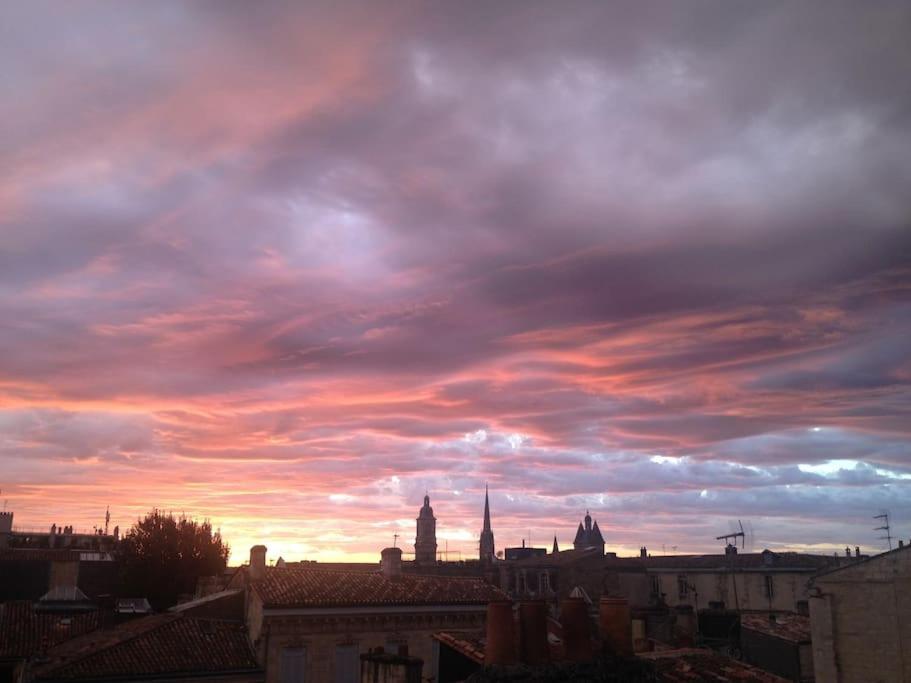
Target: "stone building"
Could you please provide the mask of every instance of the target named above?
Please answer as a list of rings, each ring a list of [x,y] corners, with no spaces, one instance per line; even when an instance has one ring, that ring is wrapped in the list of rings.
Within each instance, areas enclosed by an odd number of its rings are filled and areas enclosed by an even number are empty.
[[[603,556],[605,549],[605,541],[598,526],[597,520],[593,522],[589,512],[587,510],[584,519],[584,525],[580,521],[574,540],[574,549],[579,550],[583,550],[593,548],[598,549]]]
[[[491,526],[489,503],[489,498],[487,489],[485,486],[485,497],[483,525],[479,540],[479,559],[483,562],[492,562],[496,559],[494,537]]]
[[[429,502],[429,495],[425,495],[423,505],[416,520],[415,558],[415,562],[422,564],[430,564],[436,561],[437,544],[436,539],[436,520]]]
[[[705,555],[675,555],[639,558],[648,574],[650,595],[671,606],[689,605],[698,610],[709,608],[722,608],[740,611],[791,612],[804,611],[809,595],[809,581],[816,573],[857,559],[789,552],[779,553],[764,549],[761,553],[738,553],[731,547],[725,554]]]
[[[231,588],[244,588],[246,595],[246,621],[250,638],[269,683],[289,681],[323,681],[341,683],[358,681],[361,655],[378,649],[423,659],[424,677],[437,676],[436,647],[432,638],[434,632],[451,629],[475,629],[483,627],[488,602],[506,598],[500,590],[480,579],[406,574],[402,572],[401,548],[388,548],[383,551],[381,565],[372,572],[322,569],[319,564],[288,565],[280,568],[266,566],[266,548],[257,545],[251,551],[250,565],[239,571],[232,582]]]
[[[850,565],[823,573],[813,579],[811,596],[809,602],[814,670],[817,681],[828,683],[846,683],[857,681],[884,683],[911,682],[911,544],[888,552],[861,560]]]

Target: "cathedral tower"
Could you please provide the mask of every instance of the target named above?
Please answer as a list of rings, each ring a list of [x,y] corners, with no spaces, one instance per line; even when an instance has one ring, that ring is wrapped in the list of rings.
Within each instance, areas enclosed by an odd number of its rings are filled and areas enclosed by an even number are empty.
[[[479,549],[479,557],[482,562],[492,562],[495,558],[495,551],[494,536],[491,528],[489,502],[487,487],[485,487],[485,498],[483,527],[480,534]]]
[[[429,502],[429,495],[425,495],[423,507],[420,510],[417,520],[416,537],[414,546],[415,548],[415,560],[417,563],[426,564],[435,562],[436,558],[437,545],[435,532],[436,526],[436,520]]]

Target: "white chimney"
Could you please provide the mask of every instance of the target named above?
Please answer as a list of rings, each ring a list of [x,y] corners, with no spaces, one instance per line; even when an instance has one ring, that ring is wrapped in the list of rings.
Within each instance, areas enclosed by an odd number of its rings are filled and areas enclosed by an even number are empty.
[[[384,577],[388,578],[392,578],[400,576],[402,572],[402,549],[395,547],[390,547],[381,550],[381,570]]]
[[[256,545],[251,548],[250,553],[250,578],[253,580],[260,580],[265,577],[266,561],[267,547],[263,545]]]

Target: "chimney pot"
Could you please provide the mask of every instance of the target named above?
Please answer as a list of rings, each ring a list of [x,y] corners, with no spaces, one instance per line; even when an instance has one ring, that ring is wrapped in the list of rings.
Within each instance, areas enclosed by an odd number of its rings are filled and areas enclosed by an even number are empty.
[[[855,557],[859,558],[860,556],[860,551],[859,546],[856,546],[855,549]]]
[[[647,548],[644,546],[640,548],[640,558],[647,558]]]
[[[560,614],[560,622],[562,626],[566,660],[573,662],[583,662],[592,660],[591,631],[591,626],[586,603],[584,599],[570,597],[565,599],[561,605]]]
[[[265,577],[266,561],[267,547],[263,545],[256,545],[251,548],[250,553],[250,577],[254,580],[260,580]]]
[[[901,539],[899,539],[898,542],[898,547],[901,548],[904,546],[904,541]]]
[[[538,665],[546,663],[549,659],[549,648],[547,638],[547,607],[544,600],[522,601],[519,605],[519,659],[522,663],[530,665]]]
[[[633,655],[632,626],[629,604],[627,598],[613,597],[602,597],[599,604],[599,617],[602,640],[604,649],[613,655],[625,657]]]
[[[850,547],[846,547],[845,549],[845,553],[847,557],[851,557],[851,551]]]
[[[487,606],[486,631],[485,665],[510,665],[516,662],[515,626],[512,603],[507,600],[491,601]]]
[[[384,577],[389,578],[393,578],[401,576],[402,570],[402,549],[395,547],[389,547],[381,550],[381,571]]]

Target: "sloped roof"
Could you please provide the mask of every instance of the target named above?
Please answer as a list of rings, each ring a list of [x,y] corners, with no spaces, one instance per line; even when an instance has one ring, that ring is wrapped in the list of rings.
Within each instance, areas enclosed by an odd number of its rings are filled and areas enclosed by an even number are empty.
[[[678,649],[640,653],[639,657],[651,660],[655,663],[657,680],[661,683],[701,683],[707,681],[718,683],[786,683],[786,679],[736,660],[725,657],[707,650],[693,649]]]
[[[100,630],[70,641],[49,652],[49,662],[35,669],[35,681],[80,681],[108,679],[254,671],[259,668],[242,622],[196,619],[179,614],[169,613],[136,619],[111,630]]]
[[[796,643],[811,642],[811,630],[809,617],[796,614],[777,615],[772,622],[766,614],[741,614],[741,628],[755,631],[781,639]]]
[[[825,580],[829,576],[838,572],[847,571],[852,569],[860,565],[865,565],[869,563],[876,563],[888,558],[889,559],[895,558],[898,554],[911,551],[911,541],[907,545],[903,545],[888,551],[874,555],[861,557],[853,561],[833,566],[825,571],[818,574],[814,580],[821,579]]]
[[[319,569],[313,566],[279,567],[267,567],[264,579],[253,582],[254,589],[267,607],[369,607],[455,605],[486,605],[489,601],[507,598],[505,594],[495,587],[479,579],[471,578],[403,574],[394,578],[387,578],[378,572],[372,573]]]
[[[36,611],[31,601],[15,601],[0,604],[0,658],[24,658],[43,653],[48,649],[69,639],[77,637],[96,629],[100,623],[98,611],[73,614],[58,614]]]

